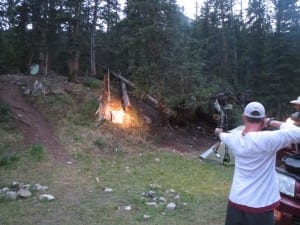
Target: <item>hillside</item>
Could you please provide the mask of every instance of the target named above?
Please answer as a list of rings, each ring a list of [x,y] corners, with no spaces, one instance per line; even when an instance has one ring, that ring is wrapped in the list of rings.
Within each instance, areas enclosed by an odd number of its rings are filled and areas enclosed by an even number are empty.
[[[83,117],[85,121],[80,122],[87,123],[93,127],[89,132],[100,130],[104,130],[112,136],[116,138],[130,139],[137,142],[141,137],[147,142],[153,143],[159,147],[164,147],[168,150],[194,155],[196,156],[211,145],[214,141],[209,131],[201,130],[195,126],[185,127],[178,127],[162,126],[156,123],[158,114],[156,110],[148,104],[131,97],[133,108],[127,113],[131,114],[131,121],[121,125],[108,122],[96,127],[96,118],[94,114],[97,107],[99,94],[101,89],[101,82],[99,88],[95,87],[91,88],[83,84],[75,84],[67,82],[63,77],[56,77],[47,78],[31,76],[1,76],[0,91],[0,100],[9,105],[14,119],[17,123],[18,130],[23,134],[25,147],[37,143],[44,145],[57,160],[67,161],[70,156],[70,152],[63,147],[63,143],[66,138],[63,136],[61,127],[69,114],[76,117],[76,113],[71,110],[85,110]],[[35,80],[41,80],[50,92],[45,95],[41,92],[35,96],[29,95],[24,95],[24,91],[33,87]],[[117,91],[113,89],[111,102],[116,105],[121,105],[120,99]],[[148,125],[143,118],[150,118],[152,122]],[[75,106],[80,108],[80,105],[86,109],[75,109]]]

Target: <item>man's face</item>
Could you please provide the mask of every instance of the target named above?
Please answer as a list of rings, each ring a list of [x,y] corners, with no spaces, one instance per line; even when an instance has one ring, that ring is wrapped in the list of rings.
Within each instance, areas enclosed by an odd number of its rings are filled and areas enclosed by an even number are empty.
[[[300,104],[294,104],[295,109],[298,111],[300,111]]]

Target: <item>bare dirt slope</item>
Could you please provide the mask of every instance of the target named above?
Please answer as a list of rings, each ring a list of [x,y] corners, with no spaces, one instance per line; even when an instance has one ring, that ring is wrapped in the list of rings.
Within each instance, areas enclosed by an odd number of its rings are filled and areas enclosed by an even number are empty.
[[[18,129],[20,129],[24,136],[25,145],[29,146],[35,144],[42,144],[53,156],[58,162],[64,162],[68,161],[70,157],[66,151],[62,147],[55,136],[54,131],[50,123],[38,110],[31,102],[26,99],[21,90],[20,87],[15,79],[10,80],[1,80],[0,85],[0,100],[4,102],[10,106],[13,116],[16,120],[18,124]]]

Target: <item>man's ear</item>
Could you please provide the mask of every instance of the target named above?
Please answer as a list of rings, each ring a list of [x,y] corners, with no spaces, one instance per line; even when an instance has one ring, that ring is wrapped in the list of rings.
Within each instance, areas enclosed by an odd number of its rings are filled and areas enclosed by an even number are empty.
[[[262,131],[265,127],[265,118],[263,118],[262,120],[261,118],[260,125],[260,127]]]
[[[244,114],[242,114],[243,123],[244,122],[246,122],[246,118]]]

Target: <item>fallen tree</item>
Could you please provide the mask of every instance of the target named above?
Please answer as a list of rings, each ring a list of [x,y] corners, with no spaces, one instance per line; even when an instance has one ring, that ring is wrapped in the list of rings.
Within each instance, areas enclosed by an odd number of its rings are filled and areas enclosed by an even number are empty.
[[[167,107],[161,102],[160,102],[156,99],[150,95],[146,93],[145,92],[145,97],[151,104],[154,107],[160,112],[164,114],[168,117],[170,117],[176,115],[176,112],[173,110]],[[123,82],[127,84],[131,87],[135,89],[137,89],[136,88],[135,84],[130,81],[124,77],[120,74],[112,71],[110,71],[111,74],[122,81]]]

